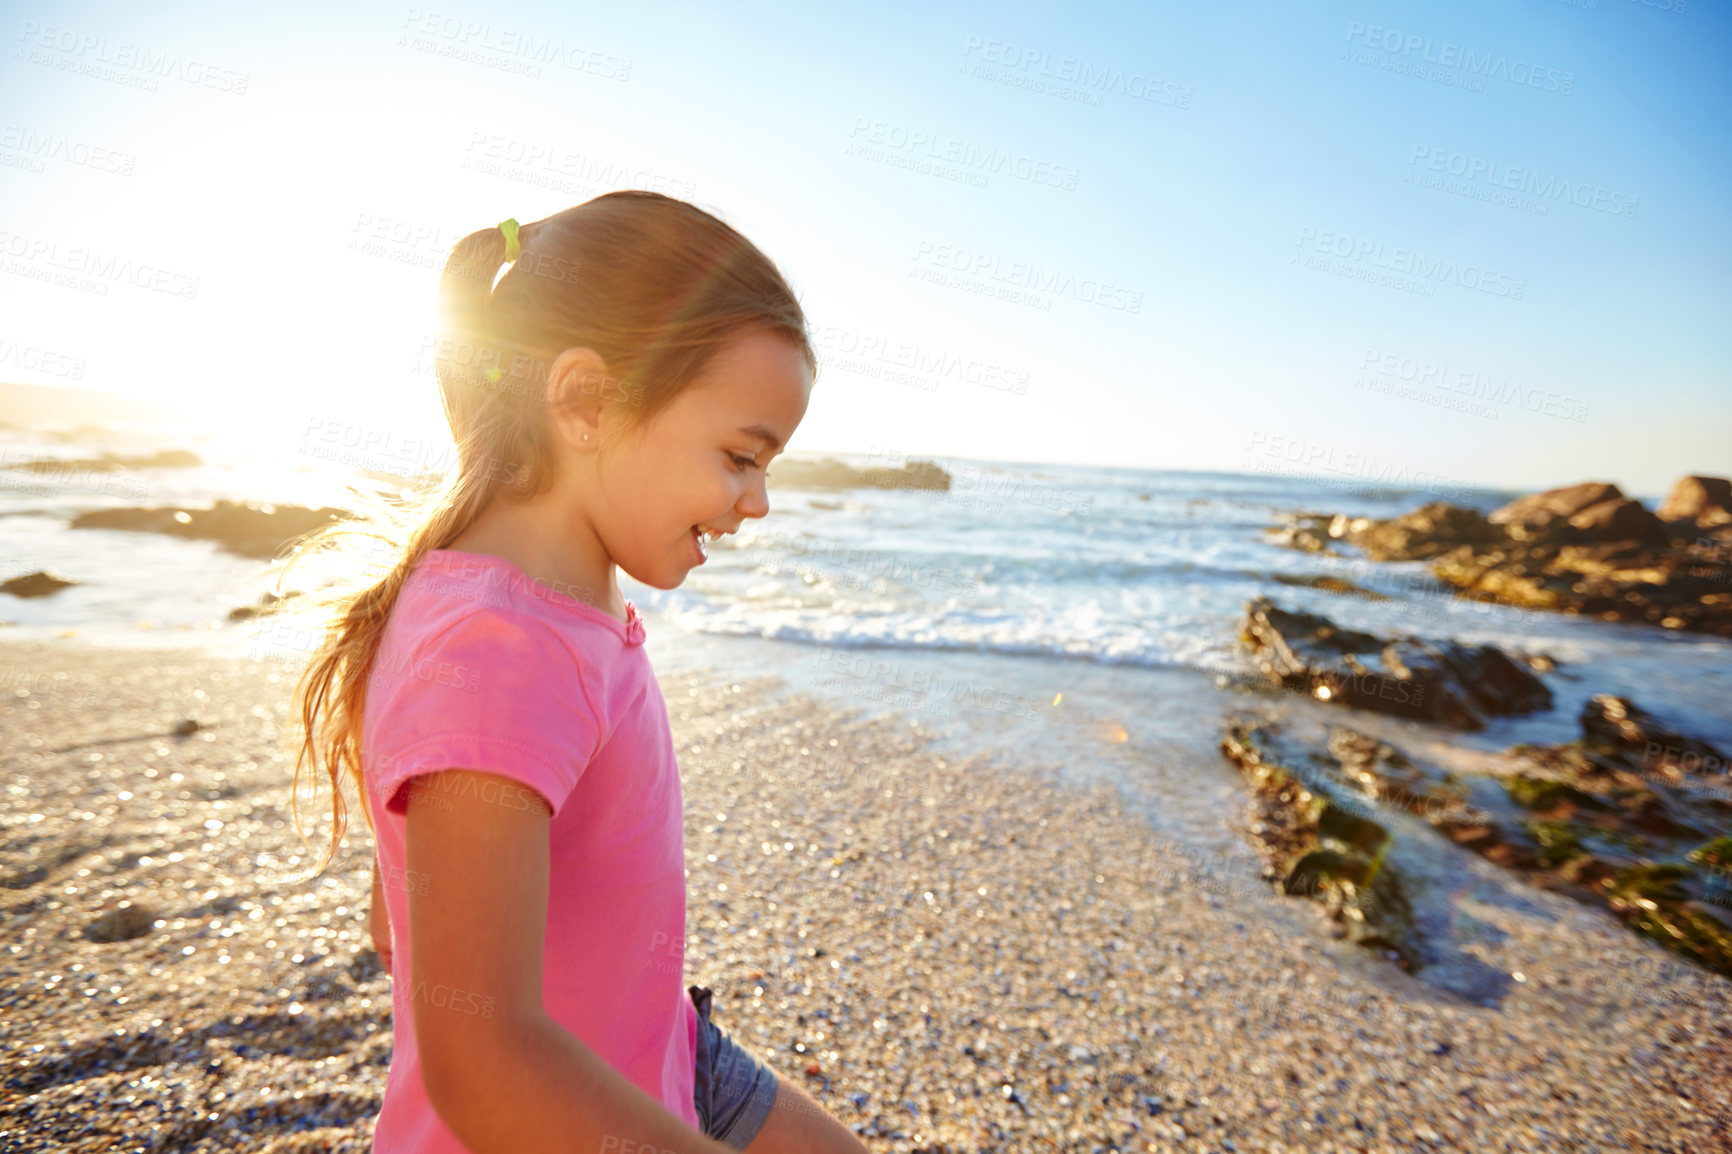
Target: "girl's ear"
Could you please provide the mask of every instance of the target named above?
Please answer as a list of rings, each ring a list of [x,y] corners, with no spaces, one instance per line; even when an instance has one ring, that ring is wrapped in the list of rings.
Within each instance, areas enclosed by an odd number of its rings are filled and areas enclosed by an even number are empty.
[[[602,412],[608,401],[610,391],[618,387],[610,375],[605,361],[592,348],[566,348],[554,361],[549,372],[546,397],[550,428],[563,444],[580,451],[595,448],[599,442],[598,431]]]

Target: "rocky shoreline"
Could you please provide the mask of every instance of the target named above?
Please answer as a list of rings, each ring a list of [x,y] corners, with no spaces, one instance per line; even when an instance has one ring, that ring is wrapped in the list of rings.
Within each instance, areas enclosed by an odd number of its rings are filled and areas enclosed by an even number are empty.
[[[1581,714],[1582,739],[1553,746],[1516,745],[1505,752],[1497,774],[1456,774],[1350,728],[1332,727],[1321,750],[1296,741],[1275,727],[1247,720],[1232,722],[1222,742],[1223,754],[1247,776],[1260,812],[1252,834],[1282,892],[1320,900],[1342,937],[1390,952],[1405,969],[1418,969],[1438,956],[1417,922],[1396,839],[1425,836],[1390,820],[1392,810],[1413,814],[1443,837],[1518,875],[1526,882],[1606,909],[1639,934],[1715,973],[1732,978],[1732,783],[1724,772],[1725,757],[1707,744],[1665,730],[1625,698],[1594,697]]]
[[[1713,972],[1732,977],[1732,784],[1726,754],[1697,737],[1669,729],[1628,698],[1598,693],[1582,707],[1579,740],[1552,746],[1518,745],[1504,751],[1496,774],[1455,774],[1344,726],[1308,743],[1251,717],[1228,724],[1222,753],[1245,774],[1261,813],[1253,837],[1282,892],[1319,899],[1340,935],[1387,951],[1407,969],[1426,965],[1436,955],[1416,921],[1402,873],[1402,852],[1434,835],[1481,855],[1527,881],[1604,908],[1643,936]],[[1270,533],[1276,544],[1319,553],[1354,547],[1374,561],[1422,561],[1460,597],[1732,637],[1732,485],[1720,478],[1685,477],[1655,513],[1608,484],[1588,483],[1524,496],[1486,514],[1438,501],[1385,521],[1303,513]],[[1553,696],[1540,676],[1555,667],[1551,658],[1435,639],[1378,637],[1260,599],[1248,603],[1241,638],[1270,685],[1330,703],[1462,730],[1481,729],[1486,715],[1531,713],[1552,708]],[[1392,820],[1396,809],[1420,816],[1422,825]]]
[[[1358,548],[1374,561],[1429,561],[1431,572],[1461,596],[1512,607],[1558,612],[1732,637],[1732,484],[1723,478],[1688,476],[1681,479],[1654,513],[1607,482],[1589,482],[1521,497],[1487,514],[1437,501],[1395,518],[1380,521],[1334,514],[1298,514],[1270,533],[1274,543],[1313,552],[1333,552],[1340,543]]]

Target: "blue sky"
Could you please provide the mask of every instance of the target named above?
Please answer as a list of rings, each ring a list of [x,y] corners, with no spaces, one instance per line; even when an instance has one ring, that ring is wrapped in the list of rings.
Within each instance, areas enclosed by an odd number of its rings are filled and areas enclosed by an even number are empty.
[[[0,70],[0,377],[166,398],[220,414],[264,445],[339,425],[361,437],[438,438],[443,426],[424,355],[436,267],[457,237],[508,216],[529,221],[623,184],[661,188],[725,217],[777,260],[807,306],[824,368],[794,448],[1191,469],[1255,470],[1525,488],[1602,478],[1651,495],[1685,472],[1732,473],[1732,291],[1728,207],[1731,20],[1702,0],[1458,3],[1154,4],[1128,8],[880,5],[847,14],[796,4],[539,5],[283,5],[268,13],[215,4],[5,6],[8,51]]]

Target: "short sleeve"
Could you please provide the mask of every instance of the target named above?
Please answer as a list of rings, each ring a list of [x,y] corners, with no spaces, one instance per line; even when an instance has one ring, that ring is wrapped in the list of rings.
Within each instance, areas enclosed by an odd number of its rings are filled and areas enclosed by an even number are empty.
[[[388,630],[369,680],[365,717],[364,773],[374,805],[399,816],[406,814],[408,793],[416,776],[449,769],[467,769],[503,776],[543,797],[556,816],[599,748],[602,723],[583,682],[575,655],[547,625],[502,608],[467,609],[454,623],[435,629]],[[484,800],[528,809],[534,802],[525,793],[490,788]]]

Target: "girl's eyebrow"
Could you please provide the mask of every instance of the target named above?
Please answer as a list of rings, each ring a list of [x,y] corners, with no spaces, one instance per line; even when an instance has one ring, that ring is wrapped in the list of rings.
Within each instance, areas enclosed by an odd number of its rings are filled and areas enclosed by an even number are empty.
[[[762,440],[768,443],[772,450],[778,450],[782,447],[782,443],[778,437],[761,423],[745,427],[741,427],[738,431],[749,436]]]

